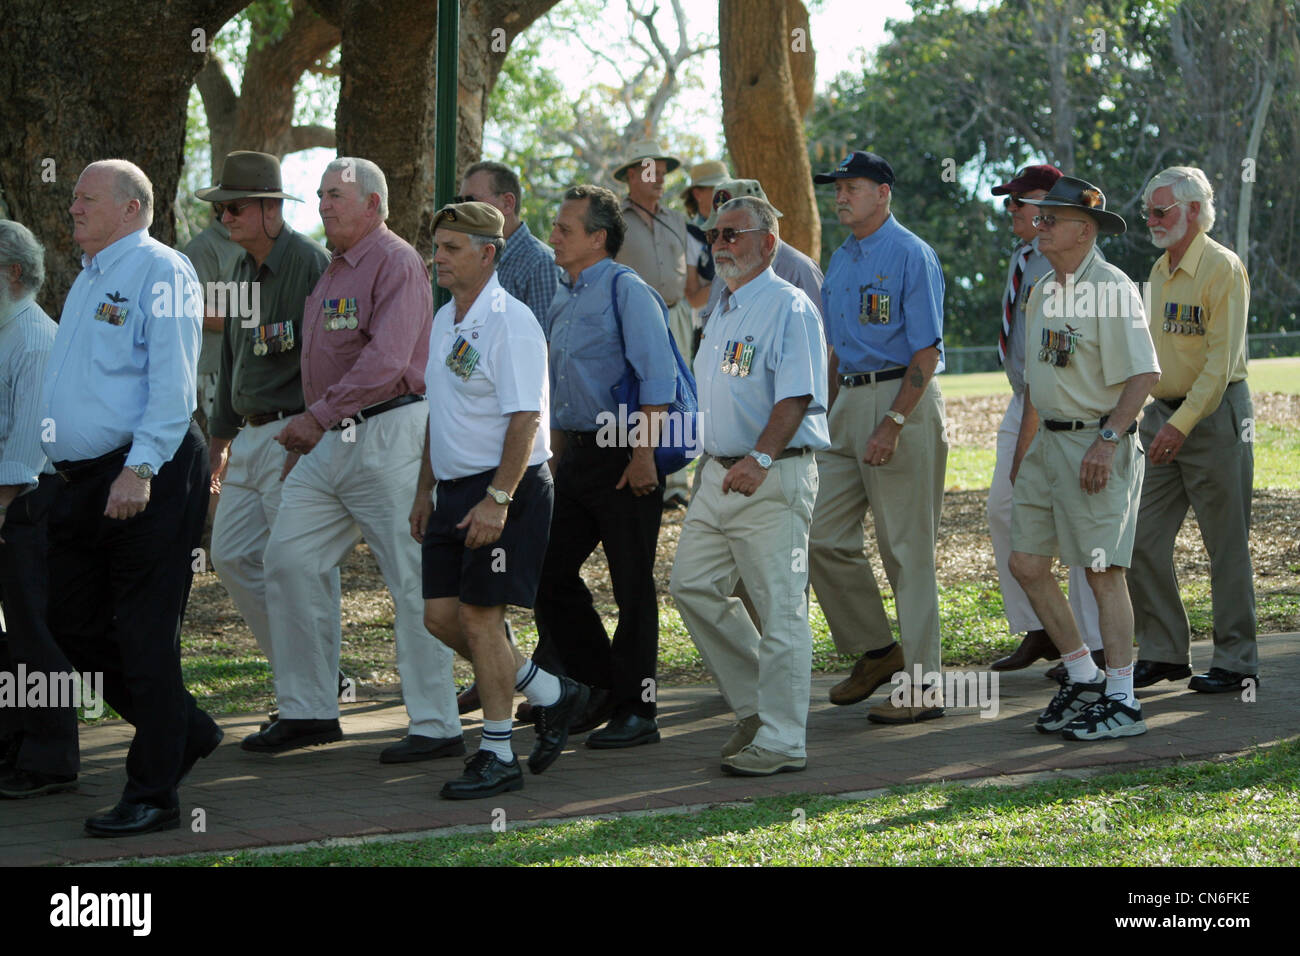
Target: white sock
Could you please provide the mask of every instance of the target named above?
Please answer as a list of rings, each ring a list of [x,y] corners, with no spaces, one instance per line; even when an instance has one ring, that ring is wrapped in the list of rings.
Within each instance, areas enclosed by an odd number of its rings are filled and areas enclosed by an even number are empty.
[[[1107,686],[1106,690],[1107,696],[1113,697],[1122,696],[1122,703],[1129,708],[1140,710],[1140,705],[1135,696],[1133,684],[1133,673],[1135,667],[1131,664],[1121,668],[1106,667]]]
[[[540,668],[529,657],[517,671],[515,689],[525,695],[529,703],[535,706],[549,706],[558,702],[562,693],[559,678]]]
[[[1068,654],[1063,654],[1061,659],[1067,670],[1068,680],[1072,683],[1081,683],[1092,684],[1099,683],[1105,674],[1094,664],[1087,646],[1080,646],[1077,650]]]
[[[514,762],[515,758],[512,748],[512,719],[503,720],[484,720],[481,739],[480,749],[492,752],[504,763],[508,764]]]

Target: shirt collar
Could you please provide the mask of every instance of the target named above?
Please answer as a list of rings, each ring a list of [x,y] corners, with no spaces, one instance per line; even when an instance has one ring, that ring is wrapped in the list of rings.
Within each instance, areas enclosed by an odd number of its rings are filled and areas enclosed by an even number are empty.
[[[530,244],[529,240],[532,238],[531,232],[526,222],[521,220],[514,233],[505,240],[505,245],[501,257],[502,263],[516,251],[522,249]]]
[[[272,273],[278,273],[285,257],[288,253],[287,249],[294,232],[288,223],[282,223],[282,229],[273,242],[273,245],[262,264]],[[251,254],[246,253],[246,257],[251,258]]]
[[[737,289],[731,292],[731,297],[737,308],[746,305],[748,301],[761,293],[766,286],[777,279],[770,265],[765,270]]]
[[[469,329],[481,327],[485,322],[491,312],[491,306],[496,290],[501,288],[495,269],[462,320],[458,325],[453,322],[453,328],[459,332]]]
[[[16,319],[33,304],[34,298],[34,294],[28,294],[12,302],[8,311],[4,313],[0,313],[0,328],[4,328],[9,324]]]
[[[341,258],[351,267],[355,269],[366,255],[379,244],[382,235],[388,233],[387,224],[381,221],[378,226],[346,251],[340,254],[336,253],[334,259]]]
[[[855,259],[859,259],[881,242],[890,238],[900,228],[896,219],[891,212],[879,228],[869,235],[859,240],[850,232],[843,245]]]
[[[1169,267],[1169,253],[1167,249],[1159,262],[1166,275],[1172,276],[1173,272],[1180,270],[1187,272],[1189,276],[1195,277],[1206,246],[1206,234],[1202,231],[1198,231],[1186,250],[1177,267],[1171,271]]]
[[[128,252],[144,245],[149,237],[146,229],[142,228],[122,237],[100,251],[94,257],[88,257],[83,253],[81,258],[83,269],[92,269],[102,274],[107,272]]]
[[[576,282],[572,281],[567,270],[561,270],[561,283],[571,292],[575,292],[585,286],[594,284],[614,266],[614,260],[607,255],[595,263],[587,267],[580,272]]]

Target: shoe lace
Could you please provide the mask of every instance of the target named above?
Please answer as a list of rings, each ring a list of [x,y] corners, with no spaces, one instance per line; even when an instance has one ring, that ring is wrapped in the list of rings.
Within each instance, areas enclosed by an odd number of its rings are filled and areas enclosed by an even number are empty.
[[[482,776],[496,755],[490,751],[479,749],[468,761],[466,767],[467,773],[472,773]]]

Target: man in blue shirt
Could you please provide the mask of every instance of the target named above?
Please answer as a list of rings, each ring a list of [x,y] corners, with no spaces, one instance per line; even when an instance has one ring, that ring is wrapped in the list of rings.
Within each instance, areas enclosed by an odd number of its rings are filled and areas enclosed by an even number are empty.
[[[851,152],[834,171],[813,177],[816,184],[835,183],[838,220],[852,232],[833,256],[821,290],[829,347],[831,449],[819,457],[821,484],[810,536],[810,576],[839,653],[860,656],[850,677],[831,690],[830,701],[844,706],[863,700],[900,670],[939,673],[941,666],[935,548],[947,454],[942,396],[933,376],[944,369],[942,333],[944,278],[933,249],[897,222],[889,209],[895,175],[889,163],[872,152]],[[881,559],[897,601],[901,646],[895,644],[863,541],[862,518],[871,507]],[[869,711],[869,719],[887,724],[942,717],[942,707],[896,706],[891,699]]]
[[[178,785],[195,762],[214,751],[223,734],[183,686],[179,636],[208,502],[209,468],[202,434],[192,419],[203,304],[194,270],[186,258],[148,236],[153,204],[152,184],[140,169],[121,159],[88,165],[77,183],[70,211],[84,266],[66,300],[45,375],[41,403],[42,443],[63,482],[50,519],[50,629],[77,671],[103,672],[105,699],[137,729],[127,757],[127,784],[115,809],[86,821],[86,831],[95,836],[122,836],[179,826]]]
[[[583,185],[567,190],[550,238],[558,263],[565,271],[561,289],[542,323],[549,343],[553,441],[557,463],[552,528],[536,604],[538,633],[568,675],[594,688],[592,703],[572,731],[581,733],[609,720],[608,725],[587,737],[587,746],[601,750],[659,742],[654,688],[658,645],[658,613],[654,569],[664,490],[657,473],[647,429],[635,427],[667,409],[675,394],[676,367],[660,297],[632,270],[614,263],[626,230],[618,199],[608,189]],[[579,572],[598,543],[604,545],[620,619],[611,642]],[[630,365],[640,382],[640,408],[615,408],[611,392]]]

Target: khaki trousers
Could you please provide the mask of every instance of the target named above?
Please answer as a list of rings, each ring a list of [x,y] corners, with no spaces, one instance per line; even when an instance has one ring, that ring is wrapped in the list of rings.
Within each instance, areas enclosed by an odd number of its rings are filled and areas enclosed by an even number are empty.
[[[1253,444],[1245,423],[1253,421],[1253,407],[1247,381],[1230,384],[1219,407],[1195,426],[1173,462],[1146,465],[1131,571],[1127,579],[1134,612],[1140,660],[1190,665],[1190,625],[1181,600],[1173,558],[1175,540],[1189,508],[1194,509],[1210,562],[1214,647],[1212,666],[1243,674],[1258,674],[1255,599],[1249,541],[1253,471]],[[1156,399],[1146,407],[1139,426],[1143,446],[1148,446],[1173,413],[1173,409]]]
[[[898,394],[898,380],[840,389],[829,418],[831,449],[818,453],[821,486],[810,534],[810,578],[839,653],[852,656],[887,646],[893,640],[880,592],[864,547],[863,517],[868,506],[872,512],[881,559],[896,598],[901,642],[908,670],[919,663],[924,671],[940,671],[942,662],[936,572],[935,545],[942,504],[948,446],[945,434],[943,399],[936,380],[932,380],[901,431],[897,449],[889,463],[872,468],[861,461],[870,436]]]
[[[751,497],[720,490],[726,470],[713,458],[704,465],[705,472],[685,518],[669,587],[689,632],[728,703],[740,720],[757,713],[762,723],[753,741],[757,746],[792,757],[806,756],[806,725],[810,699],[812,640],[808,614],[807,571],[808,532],[818,489],[818,468],[813,454],[775,461],[763,482]],[[739,598],[732,596],[739,576],[743,578],[765,628],[760,635]]]
[[[684,296],[676,304],[669,309],[669,324],[670,332],[679,350],[689,366],[691,362],[691,352],[694,334],[693,325],[693,309]],[[665,481],[665,495],[670,497],[675,495],[686,500],[691,492],[691,483],[684,468],[668,476]]]

